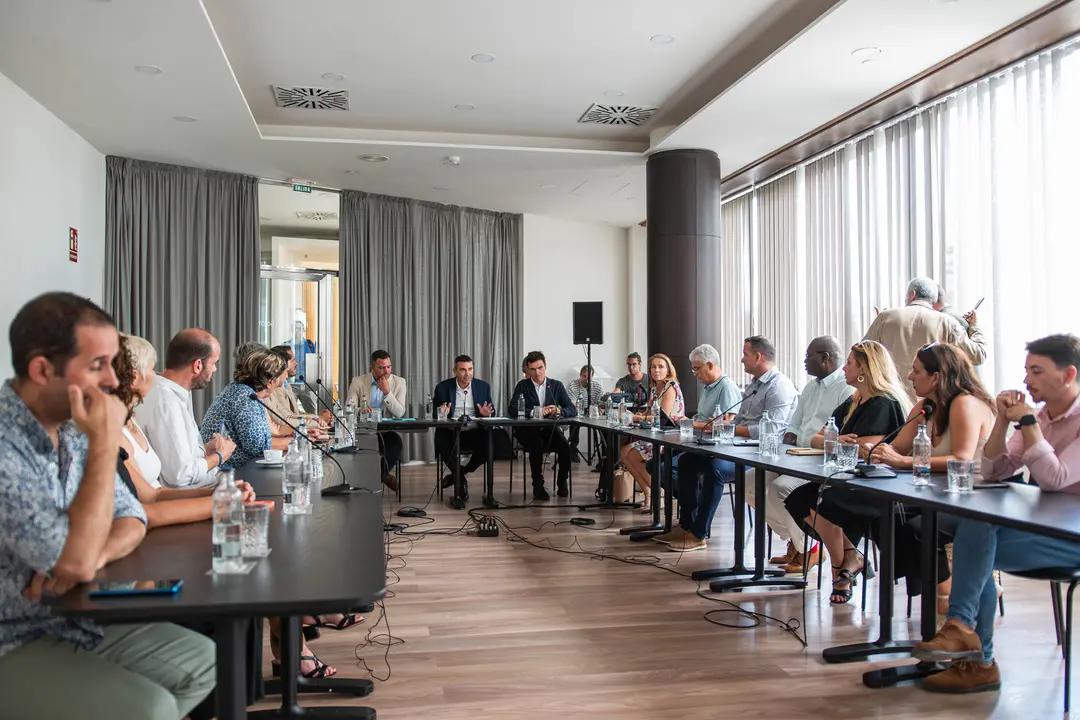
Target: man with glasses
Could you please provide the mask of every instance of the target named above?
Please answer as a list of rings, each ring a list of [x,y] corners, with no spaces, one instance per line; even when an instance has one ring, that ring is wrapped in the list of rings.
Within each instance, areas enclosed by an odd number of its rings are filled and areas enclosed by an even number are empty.
[[[617,381],[614,393],[626,393],[630,398],[633,405],[643,405],[648,395],[647,381],[642,370],[642,360],[640,354],[633,352],[627,356],[626,365],[628,373]]]

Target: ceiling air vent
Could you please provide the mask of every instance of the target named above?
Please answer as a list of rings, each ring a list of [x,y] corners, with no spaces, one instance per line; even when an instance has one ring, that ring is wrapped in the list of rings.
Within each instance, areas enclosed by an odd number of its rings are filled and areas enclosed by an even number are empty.
[[[630,125],[639,126],[645,124],[658,109],[619,105],[603,105],[594,103],[579,119],[578,123],[616,125]]]
[[[298,211],[296,214],[300,220],[311,221],[319,221],[338,220],[339,216],[337,212],[330,212],[316,211],[312,212]]]
[[[276,103],[279,107],[319,110],[349,110],[349,94],[347,90],[313,87],[291,86],[273,86]]]

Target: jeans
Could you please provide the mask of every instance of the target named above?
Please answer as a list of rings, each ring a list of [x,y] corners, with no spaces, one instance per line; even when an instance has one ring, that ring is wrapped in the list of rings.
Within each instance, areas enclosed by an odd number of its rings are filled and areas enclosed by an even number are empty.
[[[733,480],[735,469],[731,462],[712,458],[692,453],[685,453],[679,456],[678,488],[679,492],[680,526],[701,540],[709,536],[715,512],[724,492],[724,483]]]
[[[1080,567],[1080,544],[961,518],[955,534],[953,553],[953,580],[948,617],[975,629],[981,641],[984,659],[987,663],[993,659],[993,634],[997,600],[997,592],[992,571],[996,569],[1006,572],[1055,567]]]

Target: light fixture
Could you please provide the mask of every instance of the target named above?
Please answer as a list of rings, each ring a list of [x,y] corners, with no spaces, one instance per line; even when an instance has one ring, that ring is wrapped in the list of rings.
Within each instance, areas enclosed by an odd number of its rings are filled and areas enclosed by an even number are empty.
[[[323,79],[328,81],[337,82],[344,81],[347,77],[338,73],[329,72],[321,75]]]
[[[454,108],[460,111],[469,111],[474,110],[476,106],[470,103],[464,103],[460,104],[455,104]]]
[[[380,154],[366,154],[357,156],[357,159],[365,162],[376,163],[386,162],[390,159],[389,156]]]
[[[152,65],[135,65],[134,70],[139,73],[149,75],[159,75],[163,73],[163,71],[160,67]]]
[[[490,63],[495,60],[495,56],[488,54],[482,53],[478,53],[471,56],[471,58],[474,62],[483,63]]]
[[[443,185],[437,185],[432,187],[434,188],[433,189],[437,191],[445,191],[451,189],[447,186]]]
[[[348,169],[344,171],[344,174],[351,175],[355,175],[359,171],[352,169]]]
[[[664,34],[658,34],[650,37],[650,42],[653,44],[659,45],[670,44],[676,39],[672,36]]]
[[[623,92],[616,90],[608,90],[603,93],[605,97],[614,98],[622,97],[624,94]]]
[[[174,121],[184,123],[193,123],[197,122],[197,118],[192,116],[182,115],[174,116],[173,119]]]
[[[539,187],[542,189],[553,189],[557,187],[557,185],[553,184],[544,184]]]
[[[876,60],[881,53],[881,48],[869,46],[869,47],[858,48],[850,53],[852,57],[864,64]]]

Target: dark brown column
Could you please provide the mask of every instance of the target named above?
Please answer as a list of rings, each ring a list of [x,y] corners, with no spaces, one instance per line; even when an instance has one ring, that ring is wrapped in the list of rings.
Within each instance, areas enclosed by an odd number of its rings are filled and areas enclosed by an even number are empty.
[[[654,153],[647,160],[647,340],[649,353],[665,353],[674,361],[689,415],[697,411],[698,385],[690,369],[689,352],[700,343],[716,344],[720,329],[719,321],[721,242],[721,172],[719,159],[715,152],[701,149],[681,149]]]

